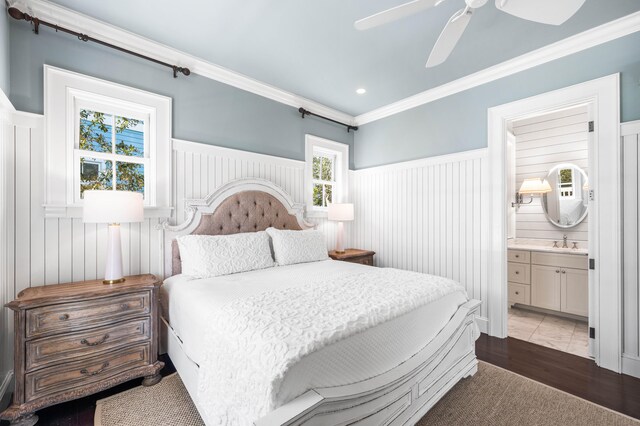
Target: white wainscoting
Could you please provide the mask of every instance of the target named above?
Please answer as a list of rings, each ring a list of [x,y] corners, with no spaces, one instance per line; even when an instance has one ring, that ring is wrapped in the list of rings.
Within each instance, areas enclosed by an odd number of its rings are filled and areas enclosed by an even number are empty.
[[[640,121],[624,123],[621,127],[623,162],[623,295],[623,355],[622,366],[625,373],[640,377],[640,253],[640,174],[639,170],[640,164]]]
[[[268,179],[282,188],[298,203],[304,203],[304,176],[305,162],[226,148],[174,139],[173,144],[173,199],[176,207],[174,219],[180,222],[184,219],[185,199],[202,198],[224,184],[235,179],[248,177]],[[336,243],[337,227],[335,223],[329,221],[322,217],[309,217],[308,221],[315,223],[318,229],[324,231],[327,238],[328,249],[333,249]]]
[[[588,114],[587,105],[513,122],[513,132],[516,141],[515,160],[515,189],[519,188],[525,178],[539,177],[544,179],[551,168],[562,163],[573,163],[588,172]],[[588,241],[588,217],[576,227],[568,230],[555,227],[546,219],[539,196],[534,198],[531,204],[521,206],[516,212],[516,238],[527,238],[561,240],[563,233],[567,235],[570,241]]]
[[[351,175],[351,199],[355,208],[355,220],[349,228],[351,242],[354,247],[376,251],[375,264],[381,267],[393,267],[444,276],[461,282],[467,290],[469,297],[482,301],[480,325],[486,333],[487,300],[486,233],[487,223],[484,192],[486,156],[487,150],[483,149],[355,171]]]

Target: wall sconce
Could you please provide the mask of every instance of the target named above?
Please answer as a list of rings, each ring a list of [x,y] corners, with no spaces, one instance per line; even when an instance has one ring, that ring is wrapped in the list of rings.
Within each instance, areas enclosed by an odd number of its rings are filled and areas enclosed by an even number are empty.
[[[518,208],[524,204],[531,204],[533,200],[533,195],[540,195],[551,192],[552,189],[547,180],[543,180],[539,178],[526,178],[523,182],[518,192],[516,192],[515,201],[516,202],[512,202],[512,207]],[[531,199],[527,202],[524,202],[524,195],[529,195]]]

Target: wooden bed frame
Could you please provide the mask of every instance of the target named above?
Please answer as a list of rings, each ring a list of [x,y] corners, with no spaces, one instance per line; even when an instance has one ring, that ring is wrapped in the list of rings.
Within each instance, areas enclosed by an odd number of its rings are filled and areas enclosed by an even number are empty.
[[[413,425],[461,379],[473,375],[477,370],[477,360],[475,354],[475,341],[480,334],[474,319],[481,302],[472,300],[461,306],[447,324],[432,341],[410,359],[385,373],[367,380],[342,386],[313,389],[273,411],[255,423],[259,426],[292,425],[336,425],[351,424],[374,425]],[[168,276],[178,273],[180,262],[175,237],[188,234],[225,234],[262,230],[270,225],[283,229],[308,229],[314,226],[304,220],[304,206],[294,203],[285,191],[269,181],[258,179],[240,179],[228,183],[203,199],[186,201],[186,221],[174,226],[167,223],[162,224],[165,234],[165,270]],[[168,353],[197,408],[202,412],[198,399],[198,365],[185,354],[180,340],[163,315],[161,327],[161,353]]]

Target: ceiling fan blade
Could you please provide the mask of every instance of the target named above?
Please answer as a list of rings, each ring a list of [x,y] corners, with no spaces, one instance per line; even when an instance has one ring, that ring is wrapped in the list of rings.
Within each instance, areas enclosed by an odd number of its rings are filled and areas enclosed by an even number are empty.
[[[470,21],[473,12],[472,8],[467,7],[455,13],[450,19],[439,36],[433,48],[427,61],[426,66],[428,68],[436,66],[444,62],[449,56],[461,37]]]
[[[534,1],[528,0],[496,0],[495,4],[498,9],[502,11],[523,19],[540,23],[555,25],[561,25],[576,13],[582,6],[586,0],[538,0]]]
[[[354,27],[359,30],[365,30],[385,24],[405,17],[438,5],[445,0],[415,0],[375,14],[359,20],[354,23]]]

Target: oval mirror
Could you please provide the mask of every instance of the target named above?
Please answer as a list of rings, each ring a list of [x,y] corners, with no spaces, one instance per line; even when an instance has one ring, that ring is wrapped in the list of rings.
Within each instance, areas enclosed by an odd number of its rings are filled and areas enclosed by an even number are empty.
[[[548,220],[557,227],[564,228],[571,228],[576,226],[584,220],[588,212],[588,176],[581,168],[573,164],[561,164],[552,168],[547,175],[546,179],[553,191],[542,195],[542,207]]]

